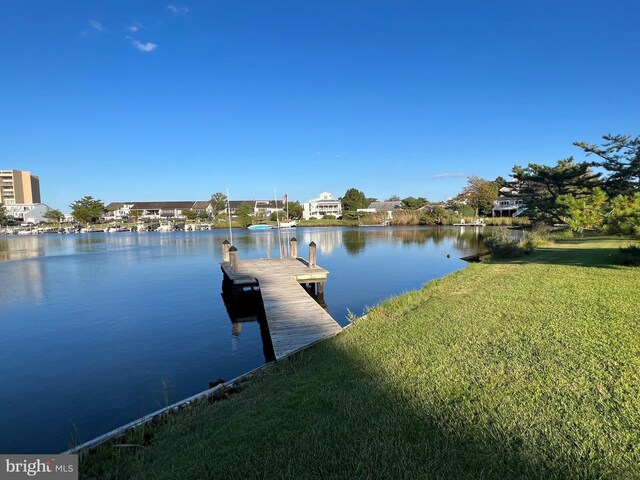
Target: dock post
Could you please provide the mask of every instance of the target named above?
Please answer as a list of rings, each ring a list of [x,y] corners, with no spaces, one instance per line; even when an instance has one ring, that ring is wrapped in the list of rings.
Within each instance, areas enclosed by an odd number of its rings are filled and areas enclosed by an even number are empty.
[[[322,307],[326,309],[326,304],[324,298],[324,282],[317,282],[316,285],[316,300]]]
[[[222,261],[225,262],[229,262],[229,255],[230,243],[229,241],[225,239],[222,243]]]
[[[239,265],[238,252],[236,247],[232,245],[229,249],[229,253],[231,266],[232,270],[235,272],[239,271]]]
[[[291,249],[291,257],[293,258],[297,258],[298,255],[297,250],[297,239],[294,237],[292,237],[290,241]]]
[[[315,267],[316,265],[316,243],[312,241],[311,241],[309,245],[309,267]]]

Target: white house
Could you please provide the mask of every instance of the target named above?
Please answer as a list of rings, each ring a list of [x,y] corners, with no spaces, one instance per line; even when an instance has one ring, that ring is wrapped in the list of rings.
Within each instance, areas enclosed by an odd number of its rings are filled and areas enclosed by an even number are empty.
[[[8,217],[13,217],[17,222],[24,223],[37,224],[46,221],[44,214],[52,209],[46,205],[41,203],[34,204],[16,204],[4,205],[5,211]]]
[[[342,216],[342,206],[340,200],[334,200],[332,194],[327,192],[324,192],[319,195],[319,198],[313,199],[303,204],[303,218],[306,220],[313,218],[318,219],[322,219],[327,215],[331,215],[337,218]]]
[[[518,216],[524,212],[525,208],[523,199],[519,197],[519,192],[515,187],[505,186],[500,189],[500,196],[494,203],[492,209],[492,217],[513,217]]]
[[[379,202],[371,202],[367,208],[363,209],[357,209],[357,212],[370,213],[386,213],[388,219],[392,219],[394,211],[401,210],[403,206],[402,201],[389,201]]]

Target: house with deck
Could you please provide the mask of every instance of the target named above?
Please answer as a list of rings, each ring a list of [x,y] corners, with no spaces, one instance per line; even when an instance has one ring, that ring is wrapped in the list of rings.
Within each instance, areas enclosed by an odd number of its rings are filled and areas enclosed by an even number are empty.
[[[307,220],[312,219],[321,219],[328,215],[333,216],[337,218],[342,216],[342,205],[340,200],[333,199],[333,195],[327,191],[320,194],[318,198],[309,200],[303,204],[303,219]]]
[[[519,196],[519,192],[517,188],[509,186],[505,186],[499,189],[499,197],[494,203],[492,209],[492,217],[516,217],[521,215],[526,209],[523,199]]]

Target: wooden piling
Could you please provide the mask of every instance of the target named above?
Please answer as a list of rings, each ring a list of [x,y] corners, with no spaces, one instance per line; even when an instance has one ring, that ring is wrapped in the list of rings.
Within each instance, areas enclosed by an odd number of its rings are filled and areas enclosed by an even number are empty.
[[[222,243],[222,261],[225,262],[229,262],[229,255],[230,243],[229,241],[225,239]]]
[[[297,258],[298,254],[297,243],[297,239],[294,237],[292,237],[290,241],[291,249],[291,257],[293,258]]]
[[[312,268],[316,266],[316,247],[317,247],[315,242],[311,241],[309,245],[309,267],[311,267]]]
[[[235,246],[231,246],[229,249],[230,262],[232,270],[235,272],[239,272],[239,261],[237,248]]]

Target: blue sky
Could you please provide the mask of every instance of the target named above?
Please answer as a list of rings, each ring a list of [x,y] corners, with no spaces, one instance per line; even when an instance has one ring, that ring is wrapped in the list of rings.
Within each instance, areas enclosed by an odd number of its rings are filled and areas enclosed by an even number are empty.
[[[229,187],[232,199],[273,196],[273,188],[303,202],[326,190],[339,196],[352,186],[381,199],[395,194],[441,200],[458,193],[471,174],[489,178],[508,175],[514,164],[552,163],[571,154],[583,159],[573,140],[596,142],[606,133],[640,134],[640,36],[637,25],[640,3],[636,1],[368,1],[91,1],[3,0],[0,4],[0,168],[27,169],[40,176],[44,203],[68,212],[68,204],[86,194],[106,201],[204,199]]]

